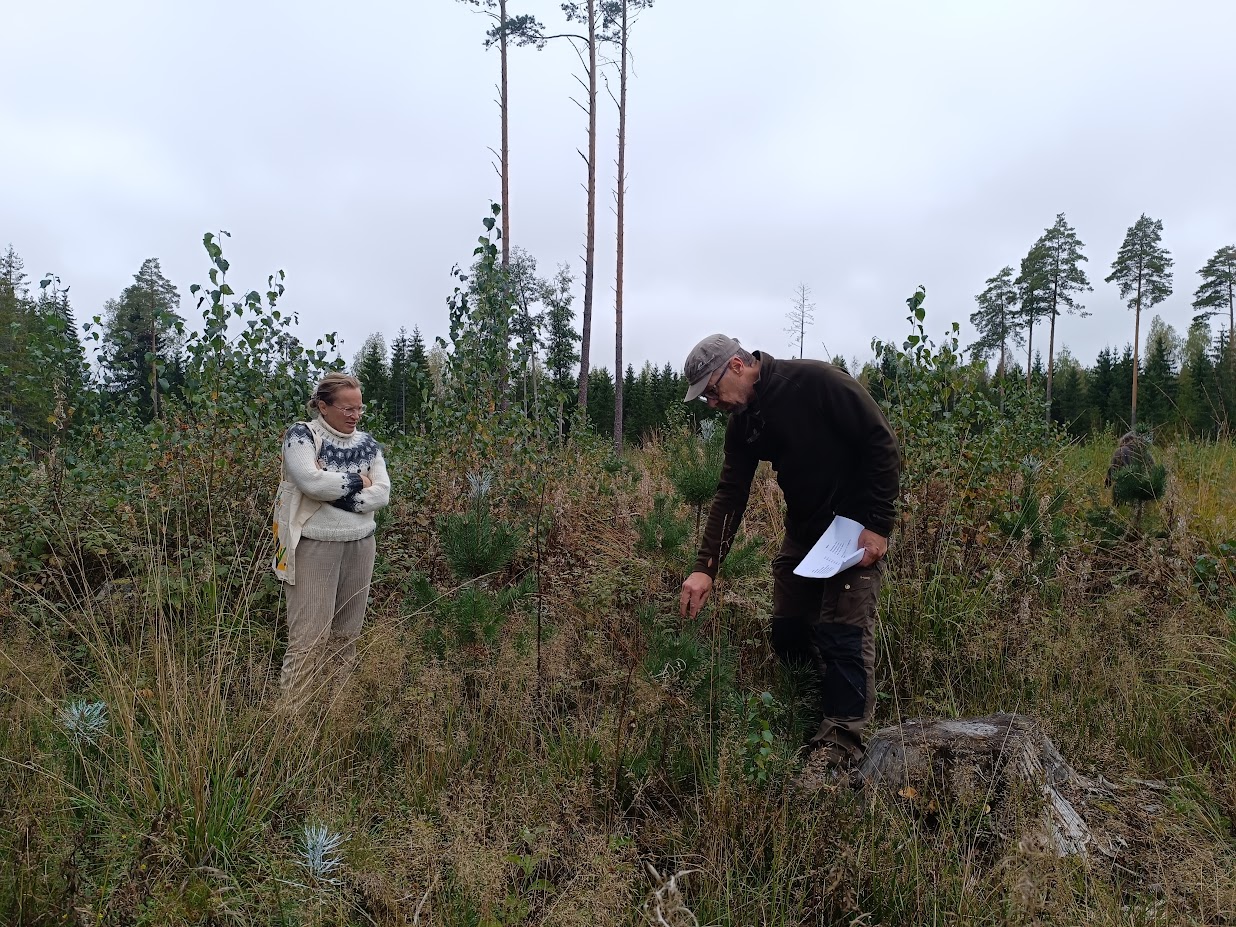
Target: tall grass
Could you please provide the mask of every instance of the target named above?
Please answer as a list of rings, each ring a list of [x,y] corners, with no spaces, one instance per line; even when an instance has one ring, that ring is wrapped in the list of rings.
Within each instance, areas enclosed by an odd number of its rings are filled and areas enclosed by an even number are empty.
[[[1169,490],[1134,535],[1130,513],[1108,507],[1101,484],[1110,447],[1055,447],[1033,472],[1017,464],[993,482],[979,472],[910,483],[883,593],[877,726],[916,717],[1019,711],[1040,720],[1067,758],[1103,792],[1096,812],[1125,844],[1117,858],[1060,859],[981,808],[924,810],[900,794],[796,789],[797,749],[812,716],[810,684],[775,665],[767,638],[770,579],[765,564],[777,544],[782,509],[773,474],[762,468],[752,492],[742,565],[724,576],[699,621],[682,623],[676,609],[694,512],[672,498],[664,448],[653,444],[607,470],[604,448],[581,441],[556,451],[544,493],[545,528],[488,579],[494,598],[540,568],[545,640],[537,660],[529,589],[512,598],[489,634],[443,633],[466,626],[459,583],[422,513],[467,518],[466,482],[448,451],[416,450],[423,501],[397,504],[379,537],[379,567],[356,675],[298,712],[282,707],[276,687],[281,635],[277,590],[267,583],[263,503],[224,494],[250,458],[219,466],[208,498],[187,473],[112,515],[65,499],[50,543],[59,561],[0,598],[4,643],[0,682],[0,921],[29,924],[68,920],[124,924],[636,924],[650,921],[657,892],[673,874],[681,924],[1219,924],[1236,917],[1233,855],[1236,671],[1231,585],[1200,583],[1193,565],[1229,536],[1230,502],[1205,484],[1232,472],[1232,448],[1183,444],[1168,451]],[[515,475],[495,475],[491,511],[508,525],[534,523]],[[105,557],[80,543],[83,530],[113,545]],[[106,704],[106,723],[90,719],[89,704]],[[389,450],[396,480],[406,446]]]

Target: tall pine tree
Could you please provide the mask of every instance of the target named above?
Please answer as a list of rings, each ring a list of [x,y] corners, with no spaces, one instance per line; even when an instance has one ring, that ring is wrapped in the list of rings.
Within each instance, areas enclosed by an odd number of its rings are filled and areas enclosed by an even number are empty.
[[[1202,282],[1195,292],[1193,306],[1199,309],[1207,310],[1207,315],[1215,315],[1226,309],[1229,316],[1228,330],[1232,331],[1236,325],[1236,245],[1228,245],[1218,249],[1199,272]]]
[[[1016,311],[1018,303],[1018,292],[1014,282],[1014,269],[1010,266],[1006,266],[986,281],[984,290],[974,298],[979,307],[970,317],[970,321],[980,336],[967,348],[974,359],[984,360],[998,352],[997,374],[1002,377],[1007,369],[1011,345],[1019,345],[1025,340],[1016,324]]]
[[[1106,278],[1106,282],[1117,282],[1121,295],[1135,314],[1132,367],[1130,429],[1137,425],[1138,353],[1141,312],[1165,300],[1172,292],[1172,260],[1169,252],[1161,246],[1162,220],[1153,220],[1143,214],[1129,229],[1112,265],[1112,273]]]
[[[615,331],[615,370],[623,368],[623,311],[625,243],[626,145],[630,51],[629,46],[631,28],[640,11],[652,5],[653,0],[603,0],[602,11],[607,24],[606,31],[613,31],[619,51],[619,95],[617,100],[618,114],[616,200]],[[624,404],[622,391],[616,386],[614,413],[615,454],[622,454]]]
[[[523,17],[517,22],[513,19],[508,22],[508,36],[519,45],[531,44],[543,49],[550,39],[565,39],[572,42],[585,76],[578,79],[587,94],[587,104],[580,104],[588,119],[587,153],[579,151],[587,167],[583,304],[576,403],[581,407],[587,407],[591,379],[589,375],[592,319],[595,283],[597,142],[597,102],[599,87],[600,49],[602,45],[614,41],[614,19],[600,4],[599,0],[570,0],[560,5],[568,22],[583,27],[583,33],[567,33],[547,34],[543,26],[532,17]],[[613,413],[612,396],[607,408],[608,415]],[[613,433],[611,422],[606,433]]]
[[[974,298],[979,307],[970,317],[970,321],[980,335],[968,348],[974,358],[983,361],[998,350],[999,359],[996,370],[998,384],[1000,408],[1004,408],[1005,384],[1009,371],[1011,347],[1020,345],[1025,340],[1021,333],[1018,318],[1018,293],[1012,266],[1005,266],[994,276],[987,280],[983,291]]]
[[[1236,327],[1236,245],[1228,245],[1218,249],[1199,272],[1202,282],[1195,292],[1193,306],[1207,316],[1219,315],[1225,307],[1228,314],[1229,346],[1231,342],[1230,334]],[[1236,366],[1236,355],[1229,354],[1227,361],[1230,374]]]
[[[1059,213],[1053,226],[1045,230],[1036,246],[1042,256],[1041,274],[1046,284],[1046,299],[1050,322],[1046,382],[1046,399],[1049,420],[1052,398],[1054,363],[1054,341],[1057,318],[1062,310],[1075,314],[1085,314],[1084,307],[1076,301],[1075,294],[1093,289],[1080,263],[1089,260],[1081,253],[1083,245],[1073,228],[1067,224],[1064,213]]]
[[[1018,321],[1027,331],[1027,390],[1032,392],[1033,386],[1032,378],[1034,363],[1033,339],[1035,324],[1049,313],[1050,308],[1048,280],[1046,272],[1048,257],[1040,239],[1021,261],[1019,274],[1014,283],[1018,293]]]

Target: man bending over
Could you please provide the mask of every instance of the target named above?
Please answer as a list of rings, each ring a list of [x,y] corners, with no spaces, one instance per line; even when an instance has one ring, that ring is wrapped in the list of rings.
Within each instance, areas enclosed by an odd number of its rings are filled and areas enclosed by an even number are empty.
[[[895,435],[874,400],[849,374],[834,365],[814,360],[778,360],[764,352],[746,352],[736,339],[718,333],[701,340],[685,359],[684,372],[690,386],[685,401],[699,399],[729,413],[722,472],[693,571],[682,584],[680,614],[696,617],[710,593],[720,562],[729,550],[747,504],[753,476],[760,460],[770,461],[786,501],[785,537],[772,565],[774,581],[771,644],[783,663],[806,662],[816,674],[823,718],[810,743],[813,761],[818,757],[827,765],[844,766],[862,759],[863,732],[874,711],[875,617],[887,540],[893,528],[901,462]],[[828,579],[810,579],[792,572],[837,514],[863,524],[858,544],[865,551],[860,563]]]

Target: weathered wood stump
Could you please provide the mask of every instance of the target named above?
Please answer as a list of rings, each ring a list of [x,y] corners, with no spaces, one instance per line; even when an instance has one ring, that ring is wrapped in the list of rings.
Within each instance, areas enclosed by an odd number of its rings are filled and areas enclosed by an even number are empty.
[[[858,773],[866,787],[888,789],[926,813],[938,813],[945,809],[972,809],[1006,819],[1002,830],[1017,831],[1018,839],[1031,839],[1060,855],[1086,855],[1091,838],[1090,828],[1064,794],[1075,791],[1080,779],[1033,720],[1021,715],[1000,713],[980,718],[936,721],[914,720],[878,731],[871,739]]]

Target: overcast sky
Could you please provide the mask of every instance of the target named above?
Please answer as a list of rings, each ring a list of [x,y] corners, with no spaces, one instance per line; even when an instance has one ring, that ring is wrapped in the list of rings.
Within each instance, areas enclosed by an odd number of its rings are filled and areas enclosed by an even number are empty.
[[[1016,264],[1061,211],[1084,241],[1093,292],[1083,297],[1091,319],[1061,318],[1058,337],[1088,366],[1102,346],[1131,341],[1132,317],[1105,276],[1127,229],[1143,212],[1164,222],[1164,243],[1176,260],[1175,294],[1154,311],[1183,333],[1190,321],[1198,270],[1218,247],[1236,242],[1236,4],[1227,0],[1000,0],[883,2],[659,0],[632,32],[637,75],[630,86],[624,358],[679,365],[693,342],[717,329],[781,357],[791,354],[786,318],[797,283],[810,285],[817,308],[805,354],[868,359],[872,337],[900,340],[907,332],[905,300],[919,283],[927,286],[928,331],[937,336],[955,319],[969,342],[973,297],[1003,265]],[[467,262],[499,185],[488,147],[498,145],[497,52],[482,48],[486,19],[453,0],[333,3],[7,0],[0,70],[0,248],[12,242],[33,279],[54,270],[67,285],[80,322],[129,285],[144,258],[157,257],[185,298],[181,314],[197,320],[187,287],[207,277],[202,233],[226,228],[234,289],[260,288],[277,268],[288,272],[285,307],[299,312],[303,338],[338,330],[349,362],[366,334],[419,326],[427,338],[446,334],[452,264]],[[568,261],[578,277],[576,308],[582,308],[585,118],[576,106],[578,61],[566,44],[510,54],[512,243],[532,252],[544,274]],[[602,95],[597,276],[592,364],[613,368],[613,318],[615,113]],[[554,27],[563,22],[556,2],[511,1]]]

